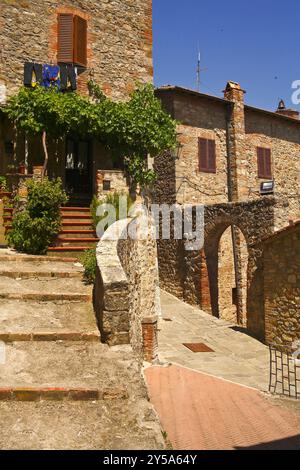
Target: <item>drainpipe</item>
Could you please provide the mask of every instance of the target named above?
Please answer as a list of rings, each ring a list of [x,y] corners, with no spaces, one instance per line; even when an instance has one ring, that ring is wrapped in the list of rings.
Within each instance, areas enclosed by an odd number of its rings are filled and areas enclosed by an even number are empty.
[[[230,136],[233,107],[234,106],[232,102],[228,102],[226,113],[226,137],[227,159],[227,173],[228,195],[228,202],[232,202],[233,200],[232,168],[231,163],[232,162],[231,147]],[[231,232],[233,251],[234,263],[235,277],[235,281],[237,293],[237,320],[238,324],[242,324],[242,313],[240,307],[241,291],[240,287],[239,268],[237,246],[237,242],[235,230],[233,225],[231,225]]]

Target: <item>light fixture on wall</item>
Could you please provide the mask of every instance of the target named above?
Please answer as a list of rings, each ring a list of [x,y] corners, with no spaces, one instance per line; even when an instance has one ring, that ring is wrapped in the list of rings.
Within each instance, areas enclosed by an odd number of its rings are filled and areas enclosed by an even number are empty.
[[[184,145],[180,142],[179,137],[183,134],[179,133],[177,135],[177,142],[174,154],[175,158],[175,159],[179,160],[182,154],[183,146]]]
[[[263,195],[273,195],[274,193],[275,183],[274,179],[273,181],[262,182],[260,186],[260,194]]]

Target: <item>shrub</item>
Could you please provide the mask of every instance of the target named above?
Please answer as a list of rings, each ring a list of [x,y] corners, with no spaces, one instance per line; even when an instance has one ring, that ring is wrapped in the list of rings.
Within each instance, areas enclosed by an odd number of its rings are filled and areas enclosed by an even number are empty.
[[[49,246],[53,241],[60,229],[60,205],[67,203],[67,197],[62,187],[61,179],[50,181],[46,178],[42,181],[32,180],[27,181],[28,197],[25,210],[15,215],[12,224],[12,229],[8,236],[8,243],[17,250],[28,254],[41,255],[46,254]]]
[[[84,267],[84,278],[86,282],[92,284],[95,282],[96,278],[96,270],[97,266],[96,255],[96,246],[85,251],[81,257],[80,256],[80,260]]]
[[[0,176],[0,191],[6,191],[7,189],[7,182],[5,177],[4,176]]]

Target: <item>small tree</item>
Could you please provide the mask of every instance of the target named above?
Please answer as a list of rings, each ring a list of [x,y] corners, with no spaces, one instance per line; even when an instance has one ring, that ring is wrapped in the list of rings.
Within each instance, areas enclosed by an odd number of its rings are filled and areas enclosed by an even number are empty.
[[[42,178],[46,173],[49,158],[48,154],[47,141],[48,136],[56,137],[61,136],[73,130],[79,133],[88,128],[88,118],[85,111],[88,110],[89,104],[88,100],[75,93],[59,93],[56,88],[45,89],[41,87],[37,87],[33,90],[23,87],[17,94],[11,97],[5,110],[10,119],[14,122],[17,128],[21,128],[29,135],[40,135],[42,142],[44,153],[44,160]]]

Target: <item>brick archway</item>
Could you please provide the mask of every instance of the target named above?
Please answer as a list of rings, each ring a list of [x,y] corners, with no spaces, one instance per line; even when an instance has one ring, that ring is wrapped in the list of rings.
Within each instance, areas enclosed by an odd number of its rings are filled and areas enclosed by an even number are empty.
[[[204,251],[206,262],[208,275],[211,309],[211,313],[219,317],[218,277],[218,250],[220,239],[228,227],[232,226],[240,230],[246,240],[248,252],[247,289],[247,326],[249,330],[258,337],[263,339],[265,326],[264,317],[262,284],[262,252],[259,246],[259,242],[264,238],[274,232],[274,199],[260,199],[262,200],[244,203],[234,203],[213,205],[205,207],[205,236]]]

